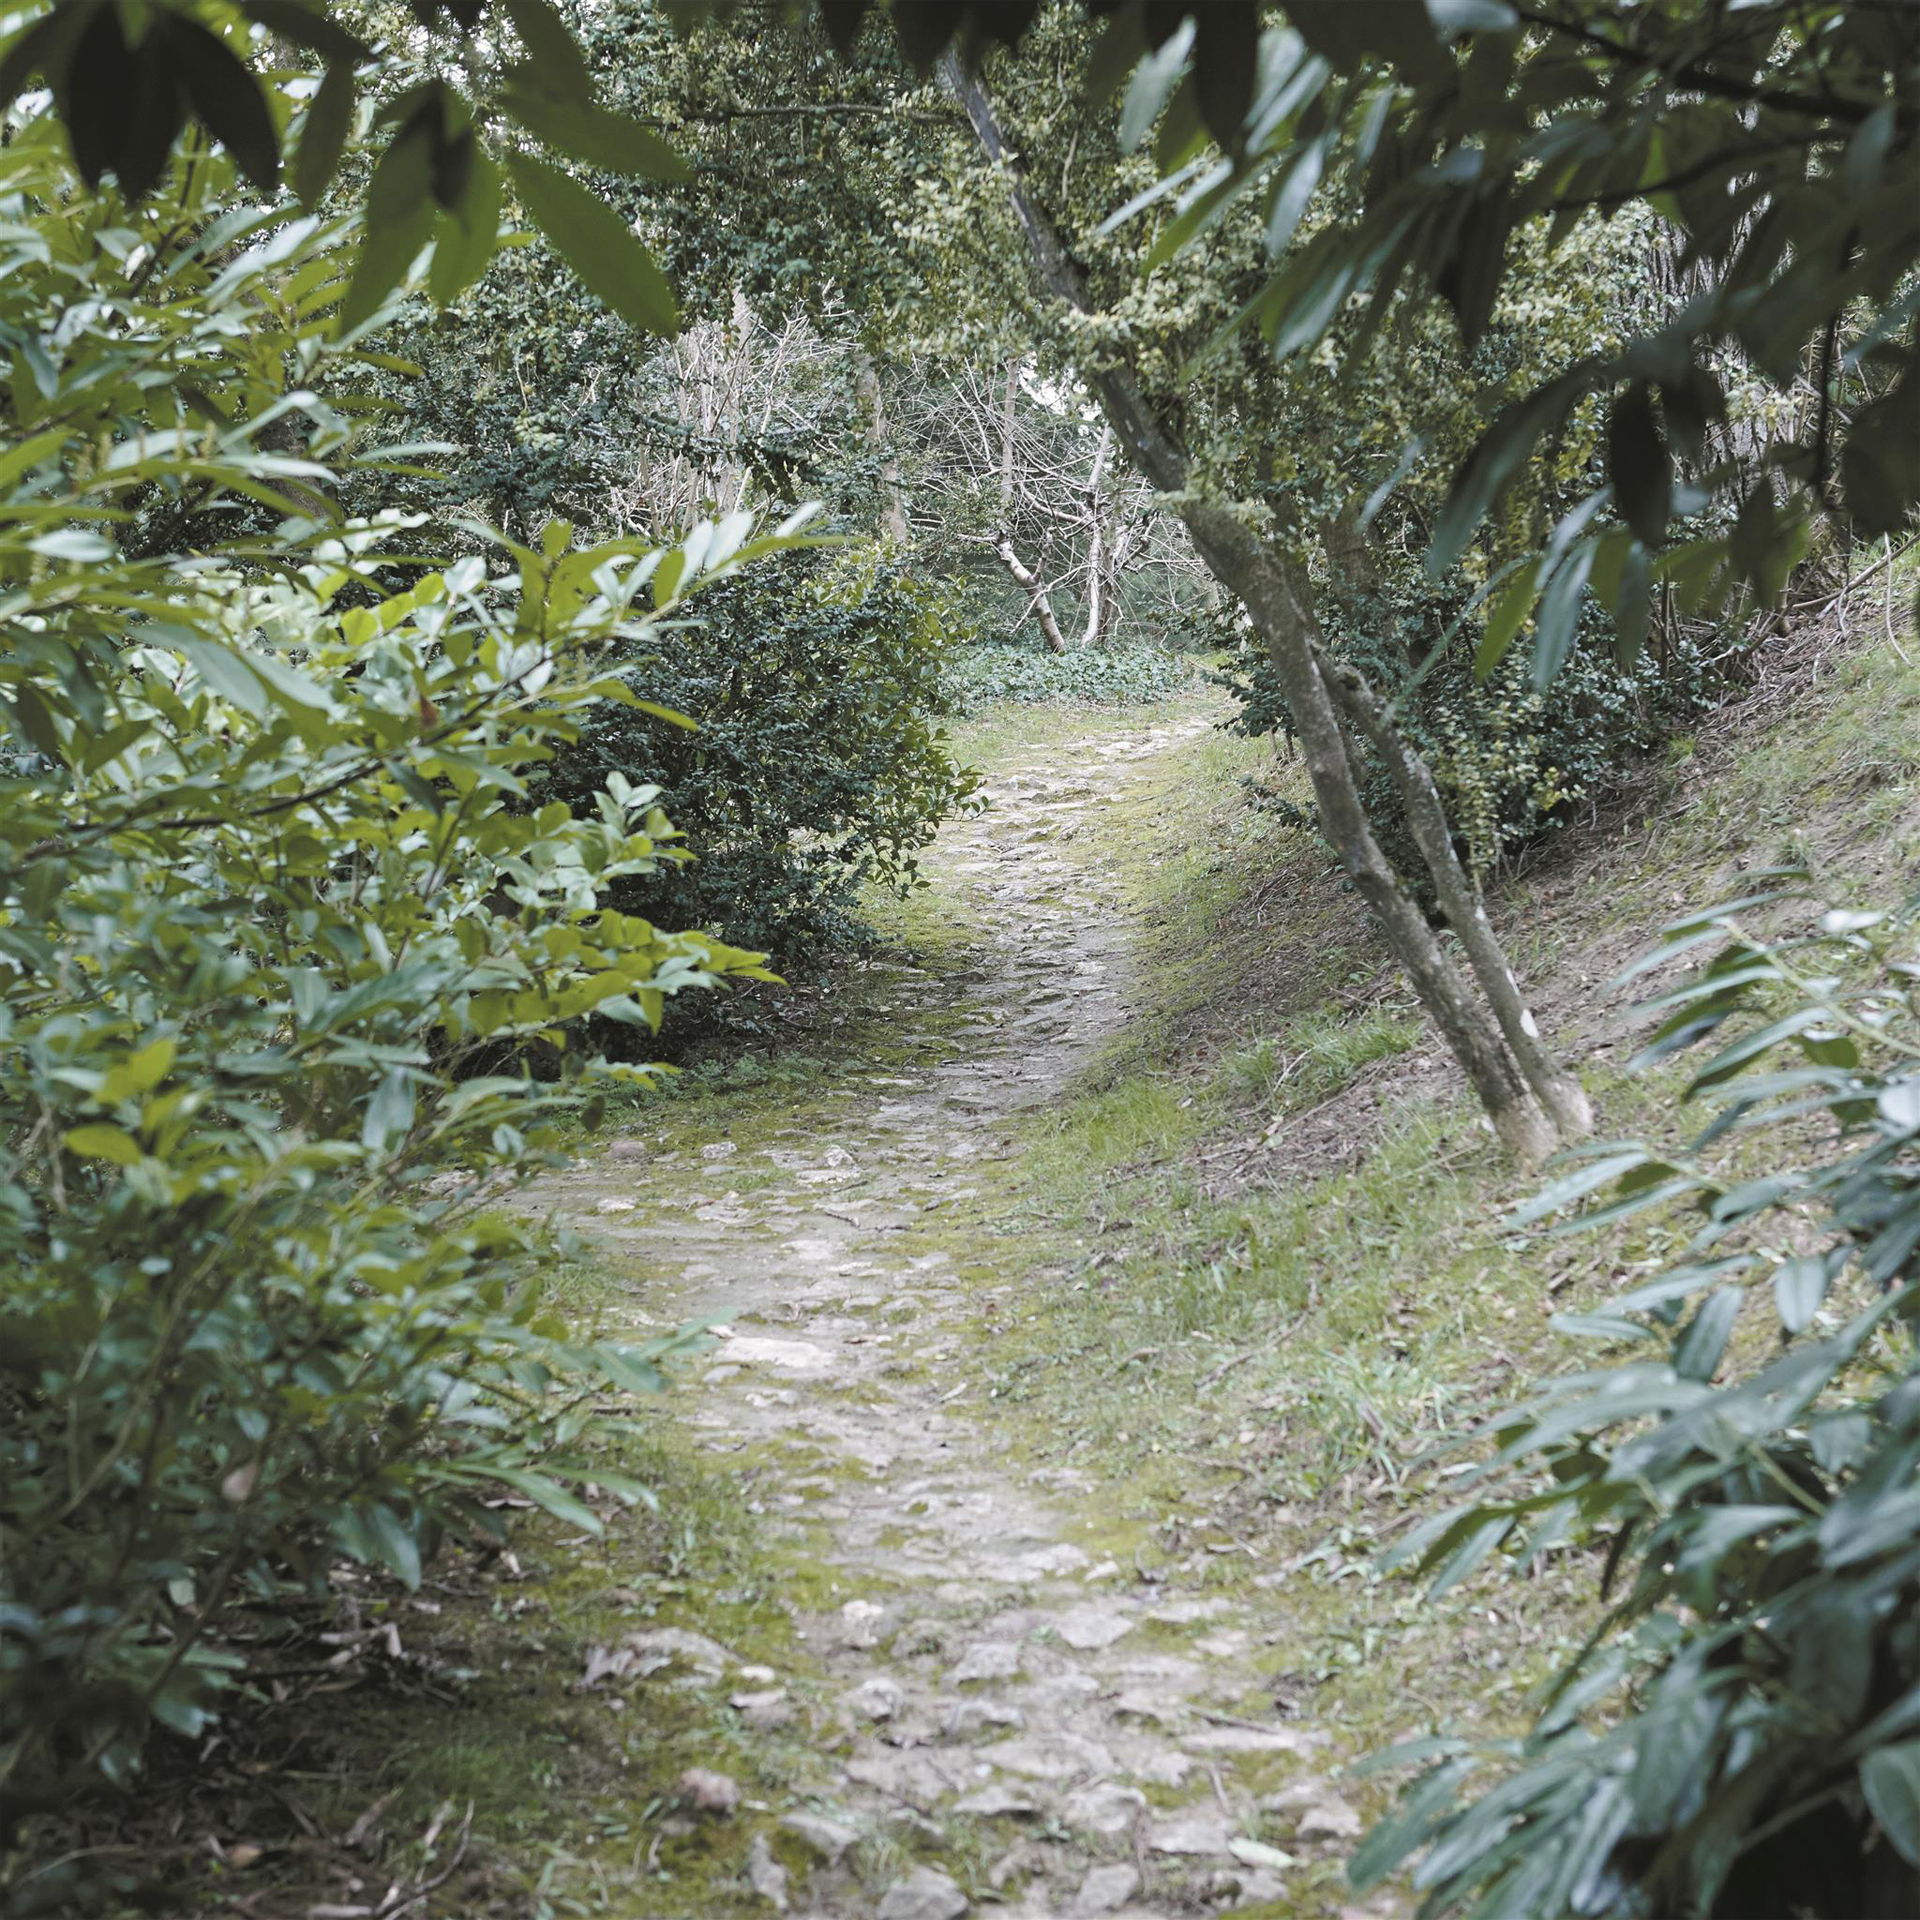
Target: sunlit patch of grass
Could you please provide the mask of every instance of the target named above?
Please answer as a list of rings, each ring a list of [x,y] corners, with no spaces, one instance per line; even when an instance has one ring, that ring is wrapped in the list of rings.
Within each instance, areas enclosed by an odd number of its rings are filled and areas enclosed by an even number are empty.
[[[1301,1015],[1278,1034],[1268,1035],[1228,1056],[1227,1072],[1249,1098],[1268,1109],[1308,1105],[1332,1096],[1374,1062],[1409,1052],[1420,1044],[1424,1030],[1415,1020],[1375,1007],[1348,1018],[1320,1009]]]

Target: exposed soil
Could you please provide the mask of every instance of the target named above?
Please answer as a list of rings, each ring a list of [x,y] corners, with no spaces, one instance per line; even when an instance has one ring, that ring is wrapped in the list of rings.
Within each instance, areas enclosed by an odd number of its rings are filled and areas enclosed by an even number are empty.
[[[1006,1155],[1011,1117],[1058,1097],[1136,1012],[1131,926],[1111,883],[1072,844],[1091,816],[1210,724],[1199,712],[1178,725],[1083,740],[995,779],[988,813],[952,823],[926,863],[933,882],[990,909],[976,969],[960,980],[901,966],[885,989],[911,1064],[858,1077],[823,1129],[741,1146],[723,1137],[701,1145],[698,1173],[613,1146],[543,1186],[542,1197],[567,1222],[649,1277],[645,1308],[657,1320],[717,1319],[720,1334],[678,1400],[681,1415],[715,1456],[787,1459],[765,1524],[819,1568],[799,1628],[838,1702],[749,1871],[766,1909],[851,1920],[956,1920],[974,1894],[997,1893],[1005,1915],[1171,1915],[1279,1903],[1299,1868],[1347,1849],[1360,1823],[1333,1783],[1326,1736],[1281,1712],[1249,1666],[1277,1590],[1253,1605],[1143,1574],[1087,1476],[1071,1468],[1028,1469],[1012,1454],[991,1402],[952,1365],[980,1304],[962,1283],[965,1246],[927,1250],[926,1224],[968,1193],[984,1162]],[[782,1676],[691,1644],[608,1649],[612,1667],[727,1691],[746,1725],[792,1723]],[[855,1838],[897,1837],[892,1877],[854,1874]],[[664,1889],[640,1913],[689,1911]]]

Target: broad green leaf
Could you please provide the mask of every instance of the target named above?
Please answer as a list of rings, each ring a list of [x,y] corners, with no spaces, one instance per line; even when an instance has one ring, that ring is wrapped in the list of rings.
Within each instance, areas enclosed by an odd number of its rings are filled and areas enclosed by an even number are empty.
[[[1868,1805],[1888,1838],[1909,1865],[1920,1869],[1920,1741],[1880,1748],[1867,1756],[1860,1766],[1860,1780]]]
[[[502,196],[501,172],[488,155],[482,153],[476,155],[458,214],[440,213],[436,225],[436,236],[428,283],[431,298],[444,309],[479,278],[493,257],[498,241]]]
[[[353,122],[355,98],[355,77],[351,65],[337,63],[329,67],[305,112],[291,170],[291,183],[298,200],[310,211],[316,210],[337,172]]]
[[[589,165],[630,176],[657,181],[679,181],[690,177],[691,166],[662,136],[625,115],[582,100],[561,98],[538,91],[515,87],[503,97],[507,111],[521,126],[558,152]]]
[[[125,1167],[140,1163],[142,1152],[134,1137],[122,1129],[105,1124],[92,1124],[66,1130],[62,1138],[68,1150],[83,1158],[103,1159]]]
[[[506,160],[514,186],[532,219],[589,290],[637,329],[668,336],[678,331],[681,320],[670,287],[653,258],[603,200],[558,168],[527,155],[510,154]]]
[[[1539,593],[1540,576],[1545,563],[1542,558],[1526,564],[1500,595],[1488,620],[1474,658],[1473,669],[1477,678],[1484,679],[1498,666],[1534,605]]]
[[[378,313],[430,236],[434,216],[432,135],[425,123],[415,123],[401,132],[377,163],[368,189],[361,247],[340,315],[342,331],[350,332]]]
[[[176,1043],[170,1038],[163,1037],[138,1050],[108,1072],[99,1094],[103,1103],[111,1104],[145,1094],[161,1081],[171,1068],[177,1052]]]

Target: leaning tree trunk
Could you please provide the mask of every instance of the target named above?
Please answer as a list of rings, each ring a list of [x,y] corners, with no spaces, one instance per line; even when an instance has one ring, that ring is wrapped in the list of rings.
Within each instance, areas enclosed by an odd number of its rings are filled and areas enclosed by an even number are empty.
[[[1036,617],[1050,651],[1059,654],[1069,650],[1052,605],[1048,587],[1036,571],[1027,567],[1019,558],[1007,532],[1001,529],[993,537],[993,551],[1018,586],[1029,595],[1028,611]]]
[[[1160,493],[1173,497],[1193,543],[1212,573],[1246,608],[1287,694],[1319,812],[1321,828],[1482,1103],[1499,1138],[1517,1162],[1534,1165],[1556,1146],[1560,1130],[1507,1036],[1444,949],[1377,842],[1359,796],[1349,739],[1321,665],[1320,634],[1304,582],[1268,543],[1225,507],[1195,495],[1186,451],[1125,364],[1082,367],[1081,374],[1138,470]],[[989,160],[1007,166],[1011,198],[1043,289],[1081,313],[1091,311],[1081,273],[1011,164],[990,102],[979,84],[949,54],[943,70]],[[1482,916],[1474,938],[1498,955],[1497,943]],[[1500,975],[1512,982],[1502,957]]]

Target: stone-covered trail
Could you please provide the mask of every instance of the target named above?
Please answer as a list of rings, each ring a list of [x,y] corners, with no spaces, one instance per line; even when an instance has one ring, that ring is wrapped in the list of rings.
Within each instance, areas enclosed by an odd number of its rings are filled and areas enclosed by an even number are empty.
[[[1174,725],[1086,739],[991,779],[988,810],[952,823],[926,862],[934,886],[965,898],[984,926],[977,963],[961,982],[902,966],[886,989],[897,1040],[886,1069],[854,1075],[818,1125],[743,1147],[724,1137],[689,1148],[662,1172],[613,1146],[546,1185],[542,1200],[648,1281],[647,1312],[656,1323],[713,1318],[721,1329],[673,1399],[706,1451],[784,1463],[767,1484],[765,1526],[819,1563],[796,1627],[811,1666],[810,1764],[777,1801],[762,1795],[747,1878],[749,1906],[837,1920],[954,1920],[971,1908],[1013,1916],[1328,1911],[1324,1895],[1293,1905],[1303,1868],[1340,1852],[1357,1827],[1314,1730],[1278,1718],[1250,1665],[1261,1627],[1249,1603],[1142,1576],[1090,1479],[1075,1470],[1025,1466],[996,1426],[994,1400],[962,1362],[979,1312],[952,1248],[926,1230],[1008,1152],[1018,1116],[1059,1096],[1131,1017],[1138,991],[1125,910],[1082,830],[1094,810],[1156,772],[1209,722],[1198,713]],[[745,1726],[796,1733],[788,1679],[684,1628],[607,1650],[616,1672],[723,1693]],[[702,1910],[659,1884],[635,1892],[637,1915]]]

